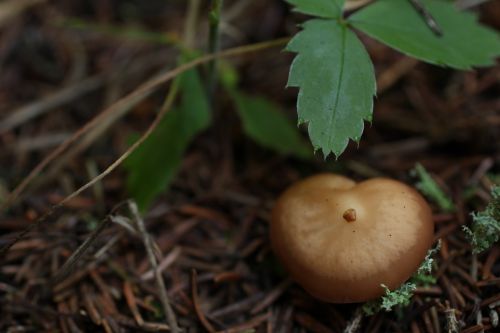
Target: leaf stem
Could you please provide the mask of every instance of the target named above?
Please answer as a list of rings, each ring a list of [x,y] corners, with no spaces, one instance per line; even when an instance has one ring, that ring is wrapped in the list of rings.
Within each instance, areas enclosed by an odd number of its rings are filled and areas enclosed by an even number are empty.
[[[184,46],[187,48],[193,48],[195,43],[195,38],[197,27],[197,20],[199,15],[200,7],[200,0],[190,0],[188,4],[188,10],[185,23],[184,32]]]
[[[220,48],[220,29],[221,13],[223,4],[223,0],[212,0],[212,6],[209,15],[209,40],[208,53],[212,54],[218,52]],[[213,102],[214,98],[213,96],[215,92],[217,83],[217,73],[216,69],[217,65],[217,59],[214,59],[208,63],[208,81],[207,90],[208,98],[213,110]]]

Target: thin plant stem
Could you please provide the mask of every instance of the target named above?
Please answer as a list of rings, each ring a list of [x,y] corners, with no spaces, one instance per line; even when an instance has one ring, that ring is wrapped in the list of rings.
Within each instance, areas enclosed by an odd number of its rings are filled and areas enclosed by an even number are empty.
[[[104,229],[109,225],[112,215],[126,202],[122,202],[115,206],[107,216],[99,223],[97,227],[89,236],[73,253],[66,261],[60,269],[56,273],[54,277],[50,282],[50,286],[54,286],[66,278],[70,273],[74,271],[74,267],[87,251],[95,242]]]
[[[188,4],[188,10],[185,23],[184,32],[184,46],[189,49],[194,47],[195,43],[195,36],[197,28],[197,24],[200,8],[200,0],[190,0]]]
[[[54,286],[66,278],[71,273],[78,262],[97,239],[100,234],[106,227],[110,221],[109,217],[107,217],[102,221],[101,221],[96,229],[92,233],[75,251],[59,270],[56,274],[50,284]]]
[[[209,15],[209,42],[208,53],[210,54],[217,53],[220,48],[220,27],[221,15],[223,4],[223,0],[212,0],[212,6]],[[213,110],[214,98],[214,94],[216,90],[217,84],[217,59],[214,59],[208,63],[208,79],[207,92],[210,103]]]

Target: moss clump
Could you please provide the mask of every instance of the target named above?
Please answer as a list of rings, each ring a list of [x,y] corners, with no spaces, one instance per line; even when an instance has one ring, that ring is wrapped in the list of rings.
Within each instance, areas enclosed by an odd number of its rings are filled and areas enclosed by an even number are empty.
[[[382,284],[381,286],[385,291],[385,295],[376,300],[365,303],[362,308],[364,313],[367,315],[371,315],[382,310],[389,311],[398,306],[404,307],[409,305],[413,293],[417,286],[425,286],[433,284],[436,282],[435,277],[431,275],[434,264],[434,255],[440,248],[441,244],[440,240],[436,247],[428,251],[427,255],[417,271],[408,282],[404,283],[398,288],[392,291],[386,286]]]
[[[464,225],[463,229],[467,237],[472,245],[473,253],[477,254],[490,248],[493,244],[499,240],[500,236],[500,186],[494,186],[491,191],[492,199],[485,209],[486,210],[476,213],[472,213],[473,222],[470,229]]]

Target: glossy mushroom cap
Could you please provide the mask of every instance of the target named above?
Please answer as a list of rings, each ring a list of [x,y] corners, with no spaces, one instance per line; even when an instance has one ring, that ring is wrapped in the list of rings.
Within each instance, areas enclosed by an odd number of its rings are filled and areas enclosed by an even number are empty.
[[[364,302],[382,296],[384,292],[381,283],[393,290],[398,287],[416,271],[432,245],[434,226],[430,207],[420,194],[405,184],[394,180],[379,178],[368,180],[357,184],[348,178],[331,174],[321,174],[301,181],[292,186],[281,195],[273,209],[271,221],[271,240],[273,249],[294,280],[313,296],[323,301],[339,303]]]

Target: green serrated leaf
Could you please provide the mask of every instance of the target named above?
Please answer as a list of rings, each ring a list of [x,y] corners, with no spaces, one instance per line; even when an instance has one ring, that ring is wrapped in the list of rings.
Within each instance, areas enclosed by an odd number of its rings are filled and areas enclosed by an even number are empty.
[[[373,105],[373,97],[376,92],[376,85],[373,66],[365,48],[353,32],[345,26],[336,21],[315,19],[305,22],[302,30],[288,43],[287,50],[298,53],[291,66],[289,75],[288,86],[300,88],[297,102],[298,116],[301,121],[308,123],[308,130],[311,141],[314,147],[322,150],[325,157],[332,152],[338,157],[345,149],[350,138],[358,142],[364,129],[364,120],[371,120]]]
[[[264,147],[272,149],[284,155],[292,155],[304,159],[312,158],[312,148],[304,141],[296,127],[279,111],[279,107],[267,99],[260,97],[249,96],[233,90],[231,96],[235,102],[237,111],[242,121],[244,130],[247,135]]]
[[[294,6],[294,11],[304,13],[310,15],[326,18],[340,18],[342,14],[342,10],[344,5],[345,0],[285,0]]]
[[[472,245],[473,253],[479,253],[488,249],[496,242],[500,239],[500,186],[494,186],[491,192],[493,198],[484,211],[476,213],[472,213],[473,222],[471,228],[464,226],[463,229]]]
[[[442,36],[437,36],[425,23],[423,19],[408,1],[396,0],[379,0],[352,15],[349,19],[350,24],[370,36],[408,55],[433,64],[443,65],[459,69],[468,69],[474,66],[488,66],[494,64],[495,57],[500,56],[500,39],[498,33],[479,24],[473,14],[459,11],[451,2],[435,0],[422,0],[427,10],[431,13],[443,32]]]
[[[191,70],[178,77],[178,83],[182,100],[178,108],[174,108],[165,115],[156,129],[142,145],[131,154],[125,162],[124,166],[128,172],[127,185],[129,192],[133,197],[142,211],[146,209],[158,194],[164,191],[178,171],[185,151],[189,144],[195,136],[210,124],[210,111],[203,85],[196,70]]]

